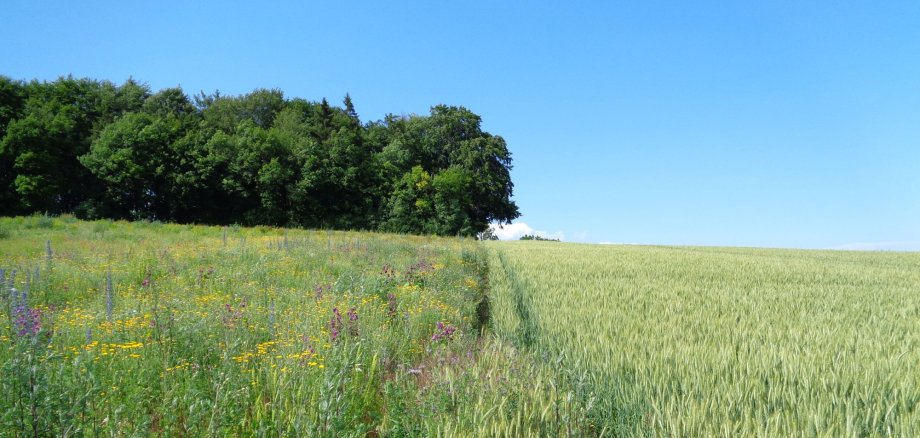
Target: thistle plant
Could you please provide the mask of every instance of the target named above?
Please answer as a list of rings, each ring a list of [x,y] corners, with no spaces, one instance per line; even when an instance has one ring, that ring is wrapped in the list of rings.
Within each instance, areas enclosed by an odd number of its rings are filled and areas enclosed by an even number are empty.
[[[453,335],[456,330],[456,327],[442,322],[437,322],[436,327],[436,331],[431,337],[431,342],[437,342],[443,340],[449,341],[453,339]]]
[[[350,336],[355,337],[359,335],[358,325],[357,320],[358,322],[358,316],[356,308],[352,308],[347,311],[348,323],[348,331]]]
[[[314,299],[318,301],[323,299],[324,295],[332,290],[332,285],[319,285],[314,288]]]
[[[328,325],[330,336],[330,340],[334,342],[337,340],[342,326],[342,320],[341,315],[338,308],[333,308],[333,315],[330,319]]]
[[[396,317],[398,313],[398,303],[396,299],[396,295],[392,293],[388,293],[387,298],[387,314],[388,318],[392,319]]]

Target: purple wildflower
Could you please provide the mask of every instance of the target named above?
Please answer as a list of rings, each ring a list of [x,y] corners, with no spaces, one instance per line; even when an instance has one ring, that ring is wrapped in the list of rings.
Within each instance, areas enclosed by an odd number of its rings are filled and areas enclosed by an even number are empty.
[[[442,322],[438,322],[436,326],[436,332],[431,336],[431,341],[439,341],[443,339],[452,340],[452,336],[456,330],[456,327],[450,325],[446,325]]]
[[[418,283],[419,281],[423,281],[423,277],[434,269],[433,265],[426,261],[422,260],[410,266],[405,273],[405,281],[409,283]]]
[[[396,279],[397,273],[395,269],[388,264],[385,264],[382,268],[382,273],[386,281],[392,281]]]
[[[36,335],[41,329],[41,310],[37,308],[31,308],[22,303],[13,308],[13,316],[16,333],[20,336],[23,337]]]
[[[314,288],[314,298],[317,300],[323,299],[324,293],[331,291],[331,286],[325,285],[319,285]]]
[[[145,289],[149,287],[151,283],[151,273],[149,269],[145,272],[145,276],[142,282],[141,286]]]
[[[223,308],[227,311],[222,317],[222,321],[226,326],[231,328],[236,326],[237,322],[244,318],[245,314],[244,313],[246,306],[246,301],[244,300],[239,303],[235,309],[230,303],[225,303]]]
[[[349,335],[356,338],[359,334],[357,321],[358,319],[358,315],[356,309],[352,308],[347,312],[348,320],[349,320],[348,325],[348,331]]]
[[[389,293],[387,296],[387,313],[390,318],[395,317],[397,313],[398,307],[398,303],[395,294]]]
[[[308,350],[309,351],[311,355],[315,355],[316,351],[312,341],[312,338],[306,335],[303,336],[303,340],[306,350]]]
[[[329,325],[331,341],[335,341],[337,339],[340,332],[340,327],[342,327],[342,320],[341,315],[337,307],[333,309],[333,315],[330,320]]]

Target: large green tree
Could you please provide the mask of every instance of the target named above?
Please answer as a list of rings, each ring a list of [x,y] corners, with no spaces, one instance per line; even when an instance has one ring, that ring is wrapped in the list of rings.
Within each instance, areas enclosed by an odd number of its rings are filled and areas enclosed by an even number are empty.
[[[89,152],[79,157],[80,162],[96,177],[105,182],[106,196],[99,202],[104,205],[104,211],[117,217],[140,219],[171,219],[173,195],[170,182],[177,170],[175,166],[183,158],[177,155],[174,144],[183,137],[191,126],[190,118],[195,110],[181,90],[173,88],[164,90],[145,99],[140,112],[127,113],[106,126],[92,143]]]
[[[374,188],[379,184],[373,146],[365,144],[362,129],[352,106],[350,111],[332,107],[324,99],[319,105],[299,104],[303,124],[301,129],[307,133],[307,138],[300,150],[301,163],[298,180],[292,192],[295,222],[303,226],[331,228],[373,228],[375,224],[377,207],[383,200],[375,198]],[[346,107],[351,103],[348,98]]]
[[[107,82],[63,77],[53,82],[32,82],[21,88],[19,98],[24,99],[21,109],[10,116],[0,146],[0,158],[8,167],[11,163],[13,177],[0,178],[5,181],[11,179],[13,191],[16,195],[18,209],[22,212],[42,212],[59,213],[77,210],[101,191],[101,185],[79,161],[78,157],[86,153],[92,140],[102,128],[120,115],[138,108],[148,92],[145,87],[131,80],[119,87]]]
[[[27,97],[21,116],[8,124],[2,144],[2,154],[12,161],[15,174],[13,185],[21,207],[29,211],[44,211],[52,213],[59,213],[73,210],[88,195],[87,189],[97,186],[88,173],[76,159],[88,149],[96,119],[102,115],[98,103],[101,88],[99,82],[83,79],[62,78],[50,84],[32,82],[26,88]]]
[[[457,180],[461,174],[464,181],[469,181],[461,199],[456,199],[455,208],[461,210],[464,218],[449,221],[453,226],[437,229],[439,234],[459,234],[471,235],[485,230],[491,222],[507,223],[519,216],[518,206],[512,201],[513,185],[510,175],[511,166],[511,155],[503,138],[481,131],[481,118],[464,107],[442,106],[432,107],[430,117],[390,117],[385,121],[389,129],[389,142],[381,153],[387,165],[387,172],[407,175],[412,172],[411,166],[419,166],[434,177],[452,168],[452,179]],[[388,223],[393,224],[392,210]]]

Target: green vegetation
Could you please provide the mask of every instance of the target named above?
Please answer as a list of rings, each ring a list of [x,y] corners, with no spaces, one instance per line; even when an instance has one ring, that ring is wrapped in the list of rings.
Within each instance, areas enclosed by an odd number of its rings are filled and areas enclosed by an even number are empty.
[[[481,247],[474,240],[345,232],[175,225],[147,222],[78,221],[70,217],[37,216],[0,219],[0,229],[9,231],[0,248],[0,305],[0,435],[45,436],[117,435],[212,436],[519,436],[529,434],[596,434],[574,392],[558,380],[551,364],[532,361],[511,346],[488,335],[487,261]]]
[[[920,427],[919,333],[915,328],[920,311],[920,254],[580,245],[549,242],[479,242],[471,239],[342,232],[163,224],[158,222],[82,221],[69,217],[32,216],[0,219],[0,330],[0,435],[329,436],[846,436],[915,435]]]
[[[528,240],[539,241],[552,241],[559,242],[560,240],[561,239],[556,239],[545,237],[539,235],[533,234],[526,234],[522,236],[521,236],[519,240],[524,240],[524,241]]]
[[[327,103],[285,98],[281,91],[260,89],[239,97],[203,93],[190,100],[179,87],[155,91],[131,79],[121,85],[87,79],[61,78],[53,82],[21,82],[0,76],[0,216],[38,213],[57,214],[70,213],[85,219],[155,220],[182,223],[263,225],[350,230],[377,230],[406,233],[474,236],[493,222],[508,222],[520,215],[512,199],[511,155],[503,138],[481,130],[481,118],[466,108],[441,105],[432,107],[429,116],[386,116],[383,120],[362,124],[350,96],[346,95],[341,108]]]
[[[592,401],[588,415],[619,435],[716,436],[916,436],[920,431],[920,347],[917,323],[920,312],[920,254],[873,253],[755,249],[610,246],[511,242],[491,243],[491,296],[494,331],[532,354],[561,358],[560,370],[580,377],[578,397]]]

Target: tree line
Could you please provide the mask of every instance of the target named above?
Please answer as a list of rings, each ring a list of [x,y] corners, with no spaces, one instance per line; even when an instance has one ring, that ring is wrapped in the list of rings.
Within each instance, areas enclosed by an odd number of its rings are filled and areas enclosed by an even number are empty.
[[[76,217],[166,221],[184,223],[289,226],[311,228],[376,230],[419,234],[474,235],[487,229],[490,222],[509,222],[520,214],[512,199],[511,155],[503,138],[481,130],[481,117],[463,107],[437,105],[426,115],[388,115],[382,120],[362,124],[349,94],[339,106],[297,98],[287,99],[279,89],[259,89],[239,97],[200,93],[190,98],[180,87],[153,92],[148,85],[130,79],[119,85],[106,81],[64,76],[52,82],[18,81],[0,75],[0,215],[73,213]]]

